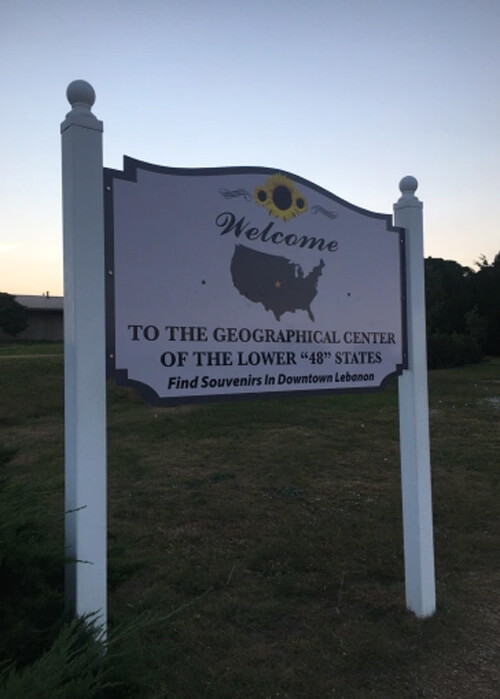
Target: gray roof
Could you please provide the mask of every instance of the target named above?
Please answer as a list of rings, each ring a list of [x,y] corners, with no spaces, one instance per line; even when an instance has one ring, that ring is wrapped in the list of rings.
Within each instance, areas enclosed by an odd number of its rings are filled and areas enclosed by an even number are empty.
[[[20,304],[31,310],[63,311],[63,296],[31,295],[16,295],[15,300]]]

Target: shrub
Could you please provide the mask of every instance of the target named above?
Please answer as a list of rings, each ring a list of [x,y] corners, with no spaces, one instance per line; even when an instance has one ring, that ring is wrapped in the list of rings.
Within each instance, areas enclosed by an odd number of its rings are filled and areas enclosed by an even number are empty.
[[[4,292],[0,292],[0,329],[2,329],[9,335],[14,336],[25,330],[28,325],[28,313],[26,308],[17,302],[13,296]]]
[[[24,484],[10,482],[4,473],[0,479],[0,604],[0,656],[11,662],[30,663],[54,641],[60,629],[64,612],[63,591],[64,550],[61,532],[60,539],[56,533],[57,522],[44,502],[43,494],[36,493]]]
[[[457,334],[432,333],[428,336],[427,343],[428,365],[428,369],[437,369],[460,366],[481,361],[483,355],[480,347],[476,340],[469,335]]]
[[[139,617],[128,627],[115,627],[104,647],[98,639],[98,630],[91,619],[73,619],[64,605],[64,568],[63,517],[52,514],[42,493],[35,490],[29,483],[12,482],[4,472],[0,478],[0,698],[13,699],[36,697],[40,699],[106,699],[142,696],[149,681],[147,668],[138,669],[131,643],[139,629],[158,623],[154,618]],[[0,445],[0,464],[5,464],[15,452]]]
[[[97,640],[91,625],[87,625],[82,619],[76,619],[64,625],[50,647],[38,658],[20,670],[12,667],[4,670],[2,686],[0,688],[2,699],[17,699],[21,697],[36,697],[40,699],[84,699],[101,696],[102,690],[106,688],[105,659],[102,646]]]

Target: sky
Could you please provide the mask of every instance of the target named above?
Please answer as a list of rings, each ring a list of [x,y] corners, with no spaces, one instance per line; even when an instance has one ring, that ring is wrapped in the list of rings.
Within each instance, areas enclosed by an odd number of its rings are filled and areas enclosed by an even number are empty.
[[[63,294],[60,125],[70,108],[64,92],[75,78],[90,81],[98,95],[92,112],[104,122],[104,166],[121,169],[123,155],[162,165],[179,167],[262,166],[292,172],[363,208],[389,214],[400,195],[398,183],[408,173],[419,179],[417,195],[424,203],[424,255],[454,260],[472,268],[483,254],[491,262],[500,249],[500,0],[204,0],[2,0],[0,7],[0,83],[2,87],[0,195],[0,291],[16,294]]]

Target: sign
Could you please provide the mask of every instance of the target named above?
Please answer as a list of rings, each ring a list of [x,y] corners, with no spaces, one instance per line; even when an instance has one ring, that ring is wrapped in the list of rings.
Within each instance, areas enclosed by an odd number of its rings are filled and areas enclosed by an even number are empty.
[[[123,385],[135,386],[151,403],[162,404],[268,394],[378,390],[391,375],[399,375],[406,364],[403,230],[392,225],[392,217],[363,210],[296,175],[266,168],[179,169],[157,166],[124,157],[124,171],[105,169],[108,373]]]
[[[106,418],[105,353],[109,372],[122,384],[136,386],[150,401],[163,404],[268,394],[376,390],[393,374],[399,374],[399,409],[406,602],[419,618],[432,615],[436,609],[427,390],[422,202],[415,195],[418,180],[408,175],[400,181],[401,197],[394,206],[394,228],[390,216],[362,210],[298,176],[262,168],[170,169],[125,158],[123,172],[102,168],[102,124],[91,111],[96,95],[91,85],[79,79],[68,86],[67,96],[72,108],[61,125],[65,298],[65,538],[69,561],[66,571],[66,599],[77,615],[96,614],[102,639],[107,625]],[[106,296],[106,339],[103,334]],[[106,291],[102,272],[106,263]]]

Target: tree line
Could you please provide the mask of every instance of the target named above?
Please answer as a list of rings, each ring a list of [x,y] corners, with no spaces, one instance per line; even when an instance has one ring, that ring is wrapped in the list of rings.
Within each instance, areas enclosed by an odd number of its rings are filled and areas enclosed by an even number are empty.
[[[428,362],[429,368],[441,368],[466,364],[479,361],[486,355],[500,356],[500,251],[490,264],[483,255],[476,264],[477,270],[462,266],[454,261],[428,257],[425,261],[426,314]]]
[[[441,368],[478,362],[486,355],[500,356],[500,251],[491,263],[482,255],[476,265],[476,270],[461,265],[455,261],[429,257],[425,259],[426,319],[427,325],[427,351],[429,368]],[[12,295],[0,292],[0,329],[14,338],[28,326],[28,310],[18,303]]]

